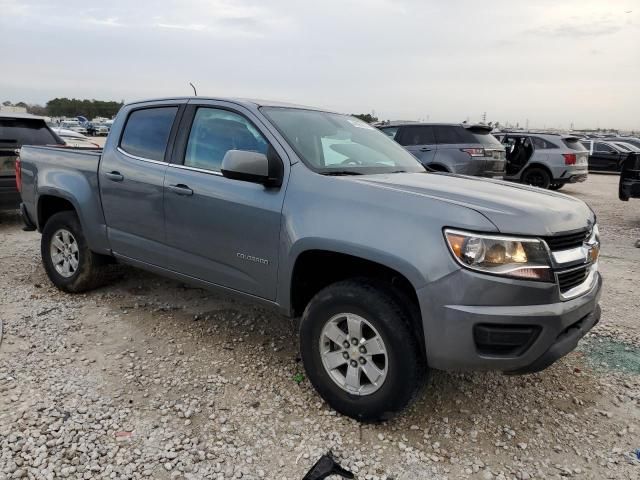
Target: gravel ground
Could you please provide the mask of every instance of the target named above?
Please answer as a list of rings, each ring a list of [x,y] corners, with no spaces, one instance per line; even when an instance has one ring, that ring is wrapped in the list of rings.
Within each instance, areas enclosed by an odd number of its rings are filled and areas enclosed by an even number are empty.
[[[603,319],[576,351],[540,374],[512,377],[494,373],[433,373],[416,404],[398,418],[381,424],[361,424],[336,414],[318,397],[302,374],[294,323],[271,312],[123,266],[114,266],[108,286],[84,295],[66,295],[50,286],[39,261],[39,233],[22,231],[16,214],[0,213],[0,297],[4,336],[0,351],[0,479],[35,478],[274,479],[300,479],[318,457],[329,449],[360,479],[557,479],[565,477],[639,479],[640,465],[633,452],[640,447],[640,334],[638,329],[640,252],[633,244],[640,236],[640,201],[625,203],[616,200],[616,176],[593,175],[587,182],[564,190],[589,202],[598,214],[604,246],[601,265],[606,281],[602,302]]]

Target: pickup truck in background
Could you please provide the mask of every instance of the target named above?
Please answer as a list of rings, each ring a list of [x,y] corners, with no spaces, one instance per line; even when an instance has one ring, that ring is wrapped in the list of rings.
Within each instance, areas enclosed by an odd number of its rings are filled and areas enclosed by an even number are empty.
[[[41,232],[42,262],[51,282],[66,292],[80,292],[99,285],[102,265],[115,260],[208,288],[215,288],[275,308],[287,316],[300,317],[300,349],[308,377],[321,396],[337,411],[361,420],[378,419],[403,409],[416,394],[428,369],[489,369],[518,374],[542,370],[570,351],[600,319],[599,299],[602,281],[598,270],[599,236],[594,213],[584,202],[558,193],[495,180],[428,172],[412,155],[380,131],[352,117],[310,108],[275,103],[195,97],[144,101],[123,106],[117,117],[102,152],[26,146],[21,149],[19,167],[24,221]]]
[[[16,151],[24,145],[55,145],[64,143],[46,124],[44,118],[31,115],[11,112],[13,113],[0,113],[0,210],[7,210],[18,209],[20,204],[20,196],[16,186],[16,169],[15,162],[17,155]]]

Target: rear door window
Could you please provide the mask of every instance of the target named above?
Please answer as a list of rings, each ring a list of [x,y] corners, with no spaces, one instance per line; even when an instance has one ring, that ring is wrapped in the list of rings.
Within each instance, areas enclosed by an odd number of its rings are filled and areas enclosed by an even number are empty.
[[[614,153],[614,149],[609,146],[605,144],[600,142],[596,142],[594,150],[597,152],[602,153]]]
[[[442,126],[435,126],[434,129],[436,141],[438,145],[447,144],[456,144],[465,143],[463,136],[459,130],[463,130],[463,127],[440,125]]]
[[[158,161],[164,161],[165,154],[170,134],[178,108],[176,105],[169,107],[156,107],[137,110],[130,113],[121,138],[120,147],[126,152],[132,155],[147,159]]]
[[[397,142],[404,146],[425,145],[435,144],[434,127],[430,126],[406,126],[402,128]]]
[[[536,149],[553,149],[558,148],[558,146],[551,142],[540,137],[532,136],[531,139],[533,144]]]

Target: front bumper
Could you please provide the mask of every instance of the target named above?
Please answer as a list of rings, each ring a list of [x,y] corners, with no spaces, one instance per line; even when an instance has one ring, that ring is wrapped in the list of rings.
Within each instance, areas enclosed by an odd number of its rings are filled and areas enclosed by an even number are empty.
[[[514,281],[501,278],[482,278],[477,274],[462,270],[451,276],[420,289],[418,293],[423,320],[427,360],[430,367],[445,370],[496,370],[513,373],[526,373],[542,370],[575,348],[579,340],[600,320],[599,303],[603,278],[596,272],[591,288],[581,296],[565,301],[559,300],[557,286],[551,283]],[[479,342],[478,330],[496,333],[495,339],[505,332],[530,332],[530,337],[518,348],[504,350],[484,348]],[[453,302],[446,304],[438,302],[449,297]],[[553,303],[547,303],[550,298],[558,299]]]

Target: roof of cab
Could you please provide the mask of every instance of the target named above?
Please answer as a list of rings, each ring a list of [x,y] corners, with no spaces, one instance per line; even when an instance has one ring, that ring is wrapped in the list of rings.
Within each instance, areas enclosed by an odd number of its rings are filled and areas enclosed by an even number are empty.
[[[147,99],[127,103],[127,105],[131,105],[145,103],[166,101],[187,100],[223,101],[238,104],[247,107],[281,107],[330,112],[330,110],[317,107],[295,104],[286,102],[257,99],[253,99],[229,97],[216,97],[194,96],[182,96],[180,97],[174,97]]]
[[[0,110],[0,118],[24,119],[41,120],[45,120],[45,117],[39,116],[34,115],[26,113],[8,112],[1,112]]]

